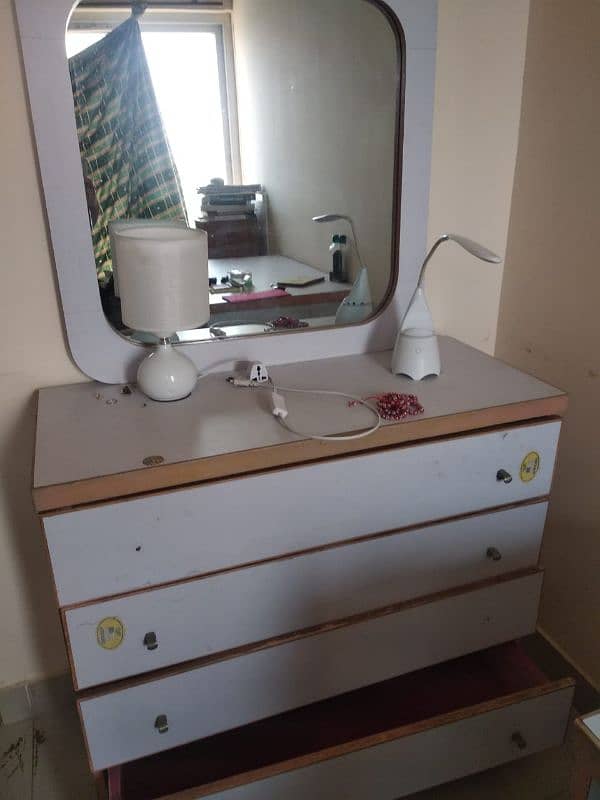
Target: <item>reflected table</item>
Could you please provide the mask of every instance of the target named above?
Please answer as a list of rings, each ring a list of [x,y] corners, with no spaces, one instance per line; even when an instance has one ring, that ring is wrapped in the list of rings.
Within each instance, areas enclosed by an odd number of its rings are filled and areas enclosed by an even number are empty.
[[[253,279],[253,293],[263,292],[271,289],[280,281],[302,278],[326,278],[322,282],[304,287],[292,287],[286,288],[287,295],[279,297],[250,299],[242,303],[231,303],[224,299],[226,294],[210,294],[211,324],[224,322],[235,317],[235,321],[268,322],[284,315],[309,320],[313,318],[334,316],[340,304],[351,290],[351,285],[333,282],[328,275],[315,268],[294,259],[277,255],[253,257],[209,260],[209,276],[216,279],[220,287],[222,278],[227,277],[229,271],[235,269],[252,273]]]

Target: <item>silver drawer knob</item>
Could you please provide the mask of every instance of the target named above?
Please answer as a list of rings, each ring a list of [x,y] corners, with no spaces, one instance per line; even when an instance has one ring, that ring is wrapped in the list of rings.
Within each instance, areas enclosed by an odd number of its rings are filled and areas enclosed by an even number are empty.
[[[488,559],[495,562],[498,562],[502,560],[502,555],[498,549],[494,547],[489,547],[486,554]]]
[[[155,729],[161,734],[167,733],[169,729],[167,715],[159,715],[156,719],[154,725]]]
[[[512,743],[516,745],[519,750],[525,750],[527,747],[527,742],[523,736],[520,732],[516,732],[512,734],[511,739]]]
[[[156,650],[158,647],[158,642],[157,637],[155,632],[148,632],[145,636],[143,641],[143,645],[150,651]]]
[[[504,469],[500,469],[497,473],[496,478],[498,482],[502,482],[506,484],[512,483],[513,478],[511,474]]]

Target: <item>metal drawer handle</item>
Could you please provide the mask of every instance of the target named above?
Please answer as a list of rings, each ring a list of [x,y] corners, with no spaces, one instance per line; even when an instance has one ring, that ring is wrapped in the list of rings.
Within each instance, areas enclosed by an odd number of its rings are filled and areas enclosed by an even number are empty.
[[[514,732],[510,740],[517,746],[519,750],[525,750],[527,747],[527,743],[523,735],[519,732]]]
[[[145,636],[143,642],[144,646],[150,651],[154,651],[158,648],[158,644],[157,637],[155,632],[148,632]]]
[[[167,715],[159,715],[156,719],[154,725],[155,729],[161,734],[167,733],[169,729]]]
[[[498,562],[502,560],[502,555],[498,549],[494,547],[489,547],[486,554],[488,559],[493,561]]]
[[[504,469],[500,469],[497,473],[496,478],[498,482],[502,482],[506,484],[512,483],[513,479],[512,475]]]

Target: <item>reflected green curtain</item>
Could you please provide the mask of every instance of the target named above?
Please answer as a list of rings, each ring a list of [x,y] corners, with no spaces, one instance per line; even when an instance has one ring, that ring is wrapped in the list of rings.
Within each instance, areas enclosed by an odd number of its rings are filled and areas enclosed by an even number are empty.
[[[70,59],[69,66],[74,100],[76,122],[98,277],[102,282],[109,277],[112,269],[108,224],[111,220],[136,218],[187,219],[179,178],[160,115],[142,42],[141,33],[137,18],[133,16],[98,42]]]

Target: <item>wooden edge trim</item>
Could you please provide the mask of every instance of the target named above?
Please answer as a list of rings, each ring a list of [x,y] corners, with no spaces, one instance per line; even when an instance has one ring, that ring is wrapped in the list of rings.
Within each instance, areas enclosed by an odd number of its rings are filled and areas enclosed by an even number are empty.
[[[241,773],[226,779],[161,797],[160,800],[193,800],[273,777],[378,746],[470,719],[514,705],[522,704],[541,697],[559,692],[567,692],[574,689],[574,681],[569,678],[490,700],[473,706],[468,706],[458,710],[359,739],[245,773]]]
[[[467,432],[472,433],[519,422],[542,423],[565,414],[568,400],[565,394],[553,397],[445,416],[383,426],[374,434],[366,439],[343,442],[325,442],[313,440],[302,440],[184,462],[140,469],[68,483],[33,488],[34,508],[41,513],[145,494],[156,491],[188,486],[222,478],[229,478],[287,466],[295,466],[330,458],[363,453],[379,448],[413,443]]]
[[[102,772],[92,774],[96,790],[97,800],[120,800],[120,797],[115,799],[111,792],[111,798],[109,798],[108,789],[107,785],[111,778],[112,769],[106,773]]]
[[[527,500],[483,509],[479,509],[462,514],[416,523],[410,526],[362,535],[351,539],[346,539],[299,550],[282,553],[254,561],[236,564],[209,572],[195,574],[177,579],[154,583],[150,586],[140,586],[115,594],[101,596],[62,605],[58,602],[59,610],[63,616],[72,610],[131,597],[141,594],[148,594],[165,589],[214,578],[231,573],[252,569],[274,563],[291,560],[339,549],[409,534],[428,528],[435,528],[452,523],[479,517],[484,518],[488,516],[516,510],[536,505],[549,505],[549,495],[544,495]],[[539,563],[540,544],[535,564]]]
[[[365,612],[264,640],[159,669],[144,674],[113,681],[106,685],[91,687],[82,691],[77,698],[78,708],[86,701],[116,693],[132,687],[150,683],[217,663],[246,656],[261,651],[288,644],[300,640],[332,632],[336,630],[371,621],[393,614],[401,613],[415,608],[443,601],[460,595],[474,593],[493,586],[497,586],[528,578],[543,577],[544,570],[536,568],[528,568],[519,571],[482,580],[468,585],[457,587],[389,606]]]

